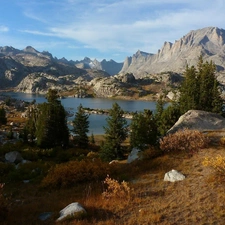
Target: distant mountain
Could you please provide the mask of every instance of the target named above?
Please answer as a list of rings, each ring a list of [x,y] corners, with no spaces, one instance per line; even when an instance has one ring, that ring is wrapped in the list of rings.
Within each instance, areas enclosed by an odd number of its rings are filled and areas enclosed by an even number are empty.
[[[78,61],[68,60],[65,58],[58,59],[50,53],[46,51],[40,52],[28,45],[24,50],[19,50],[8,46],[0,47],[0,89],[12,87],[17,87],[17,90],[29,93],[45,93],[50,88],[59,88],[59,90],[73,90],[79,88],[83,85],[95,85],[97,90],[100,84],[102,92],[101,95],[116,93],[114,86],[122,87],[126,89],[126,76],[130,77],[134,76],[137,81],[140,78],[147,77],[150,81],[146,82],[161,80],[163,83],[167,75],[176,74],[182,75],[185,69],[186,65],[193,66],[198,62],[198,58],[201,54],[204,60],[213,61],[216,65],[218,71],[225,71],[225,30],[214,27],[209,27],[191,31],[174,43],[165,42],[161,49],[155,55],[138,50],[132,57],[127,57],[123,63],[118,63],[113,60],[108,61],[104,60],[100,61],[86,57],[82,60]],[[224,80],[225,74],[224,72],[217,76],[219,82],[224,86]],[[111,87],[107,80],[113,80]],[[93,79],[95,83],[90,83]],[[120,79],[116,76],[109,75],[118,75]],[[101,84],[97,83],[101,80]],[[140,79],[138,82],[141,83]]]
[[[97,59],[92,60],[86,56],[83,60],[77,61],[74,62],[75,66],[82,69],[93,69],[102,70],[106,72],[111,75],[115,75],[119,73],[121,70],[123,66],[123,63],[118,63],[113,60],[107,61],[105,59],[99,62],[100,61],[96,60]]]
[[[42,73],[51,76],[55,76],[55,77],[71,75],[75,78],[82,76],[89,77],[95,77],[99,75],[102,76],[109,76],[109,74],[105,72],[103,74],[100,70],[99,73],[95,70],[94,74],[90,71],[76,67],[74,62],[66,60],[65,58],[61,59],[54,58],[49,52],[43,51],[45,52],[40,52],[28,45],[24,50],[19,50],[8,46],[0,47],[0,88],[14,87],[18,85],[22,80],[31,74],[37,73],[41,74]]]
[[[146,53],[139,51],[131,57],[127,57],[124,62],[124,65],[120,73],[133,73],[137,77],[143,77],[147,74],[154,73],[159,73],[163,72],[170,71],[181,73],[185,70],[186,65],[193,66],[191,65],[196,65],[199,56],[202,55],[204,60],[213,61],[217,65],[217,69],[221,71],[225,69],[225,30],[214,27],[208,27],[202,29],[190,31],[190,32],[174,43],[166,42],[164,43],[163,47],[159,50],[157,54],[152,54]]]

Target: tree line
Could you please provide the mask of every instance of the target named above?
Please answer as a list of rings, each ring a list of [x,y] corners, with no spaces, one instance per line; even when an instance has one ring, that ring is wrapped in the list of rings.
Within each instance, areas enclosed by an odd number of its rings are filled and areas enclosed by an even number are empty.
[[[181,115],[191,109],[201,110],[218,113],[223,115],[223,100],[221,97],[221,91],[215,75],[216,67],[212,62],[204,62],[200,56],[197,67],[186,67],[185,74],[185,78],[180,87],[174,100],[166,109],[163,96],[160,97],[157,103],[155,112],[145,109],[144,111],[134,113],[129,127],[127,121],[123,116],[124,112],[116,102],[110,110],[106,120],[107,124],[104,128],[105,133],[103,142],[100,147],[100,155],[103,160],[109,161],[114,159],[123,158],[126,149],[122,144],[128,136],[130,148],[136,148],[143,150],[152,145],[156,145],[159,137],[165,135],[167,131],[171,128]],[[28,120],[24,128],[22,137],[26,141],[35,142],[39,147],[46,148],[57,146],[67,147],[69,143],[69,137],[70,133],[67,125],[66,112],[58,98],[57,91],[50,89],[46,97],[48,102],[31,106],[29,110]],[[89,115],[85,111],[81,105],[79,105],[73,121],[73,128],[72,130],[74,143],[80,148],[87,149],[90,141],[87,135],[89,131]],[[0,123],[4,123],[4,111],[0,108]],[[94,143],[94,137],[92,133],[91,142]]]

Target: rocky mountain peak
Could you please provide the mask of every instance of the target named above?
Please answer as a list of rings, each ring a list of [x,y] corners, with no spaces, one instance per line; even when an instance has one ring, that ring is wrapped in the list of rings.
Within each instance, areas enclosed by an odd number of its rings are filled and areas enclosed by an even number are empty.
[[[35,53],[35,54],[39,53],[37,50],[30,46],[28,46],[24,49],[23,50],[24,52],[29,53]]]
[[[123,69],[119,72],[124,73],[133,73],[137,77],[141,77],[145,76],[150,73],[159,73],[169,71],[177,72],[182,73],[187,65],[196,65],[199,56],[202,55],[204,60],[210,61],[212,60],[217,66],[221,70],[225,70],[225,30],[214,27],[207,27],[205,28],[191,31],[178,40],[173,43],[169,42],[164,42],[162,47],[157,54],[151,54],[147,53],[143,54],[139,49],[133,56],[131,60],[129,57],[125,59]]]
[[[139,50],[132,56],[137,57],[141,57],[139,56],[148,57],[146,56],[150,55],[150,53],[144,52],[140,50]]]
[[[20,52],[20,50],[16,49],[11,46],[10,47],[8,46],[3,46],[5,47],[0,47],[0,53],[4,55],[12,55],[16,54]]]

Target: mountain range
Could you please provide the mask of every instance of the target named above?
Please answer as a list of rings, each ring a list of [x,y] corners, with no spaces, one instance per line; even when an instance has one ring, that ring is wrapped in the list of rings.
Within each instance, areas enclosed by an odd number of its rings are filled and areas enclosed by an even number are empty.
[[[170,71],[181,73],[186,69],[186,65],[192,66],[197,64],[198,58],[201,54],[204,60],[211,61],[211,60],[216,64],[218,72],[225,69],[225,30],[214,27],[208,27],[202,29],[190,31],[190,32],[178,40],[173,43],[165,42],[162,47],[157,54],[151,54],[139,51],[131,57],[128,57],[125,59],[123,67],[120,73],[133,73],[137,77],[142,77],[147,74],[154,73],[159,73],[163,72]]]
[[[76,79],[90,81],[97,77],[108,77],[119,74],[121,76],[128,74],[132,74],[136,79],[143,78],[152,74],[157,74],[169,72],[183,73],[187,65],[196,65],[199,56],[202,55],[204,60],[213,61],[216,65],[218,71],[225,71],[225,30],[214,27],[207,27],[205,28],[191,31],[173,43],[165,42],[162,47],[156,54],[148,53],[139,50],[132,56],[127,57],[123,63],[118,63],[113,60],[108,61],[104,60],[100,61],[86,57],[82,60],[67,60],[66,58],[58,59],[52,56],[52,54],[46,51],[40,52],[29,46],[22,50],[19,50],[8,46],[0,47],[0,88],[17,87],[21,82],[24,90],[26,87],[26,81],[29,80],[30,86],[32,79],[39,77],[39,80],[54,81],[60,81],[61,84],[69,84]],[[37,78],[35,82],[39,82]]]

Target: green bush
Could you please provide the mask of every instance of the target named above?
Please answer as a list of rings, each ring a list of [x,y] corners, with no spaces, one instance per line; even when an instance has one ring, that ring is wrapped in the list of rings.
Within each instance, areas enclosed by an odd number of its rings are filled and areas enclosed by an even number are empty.
[[[3,179],[5,179],[9,173],[15,170],[15,166],[12,164],[0,162],[0,182],[3,182]]]
[[[30,162],[23,164],[19,165],[17,169],[15,169],[11,172],[8,175],[8,179],[12,181],[32,180],[39,178],[43,178],[47,173],[47,172],[50,167],[51,166],[47,163],[39,162]]]
[[[7,143],[1,146],[0,149],[0,156],[3,156],[7,153],[12,151],[16,151],[21,152],[21,151],[24,147],[24,146],[23,142],[17,141],[19,142],[14,143],[16,144],[11,143]]]
[[[71,161],[66,163],[58,164],[51,169],[50,170],[46,177],[43,179],[42,184],[43,187],[57,188],[64,187],[68,187],[78,183],[90,181],[96,181],[104,179],[109,172],[109,166],[108,164],[96,159],[96,160]]]

